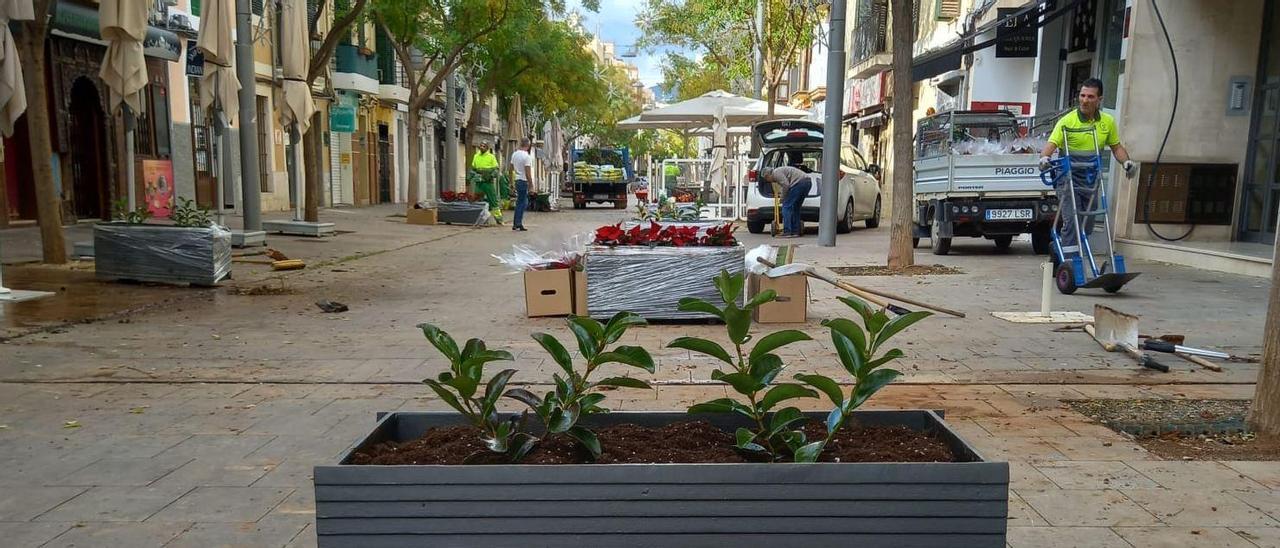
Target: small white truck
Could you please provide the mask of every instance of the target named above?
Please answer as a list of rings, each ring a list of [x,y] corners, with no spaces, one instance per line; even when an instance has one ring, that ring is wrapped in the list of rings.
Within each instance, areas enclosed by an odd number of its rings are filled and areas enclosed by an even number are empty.
[[[1007,250],[1016,234],[1031,233],[1035,254],[1047,254],[1050,246],[1049,229],[1059,206],[1052,188],[1042,183],[1038,166],[1039,152],[1045,140],[1033,138],[1030,118],[1018,118],[1010,112],[947,111],[924,118],[917,124],[914,169],[913,243],[918,244],[921,238],[929,238],[934,255],[947,255],[954,237],[982,237],[993,240],[998,250]]]

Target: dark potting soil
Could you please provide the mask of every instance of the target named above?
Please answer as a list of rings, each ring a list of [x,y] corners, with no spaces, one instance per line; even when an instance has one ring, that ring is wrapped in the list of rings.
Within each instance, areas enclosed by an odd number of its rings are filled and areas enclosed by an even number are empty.
[[[569,436],[557,435],[542,441],[520,464],[552,464],[693,463],[740,463],[761,461],[756,455],[742,452],[733,447],[734,436],[704,421],[681,421],[655,428],[628,424],[605,427],[594,430],[601,442],[602,454],[596,461]],[[931,434],[918,432],[904,426],[876,426],[846,425],[826,447],[821,460],[827,462],[955,462],[955,456],[945,442]],[[488,451],[479,437],[479,430],[468,426],[430,428],[421,438],[401,443],[389,442],[375,445],[354,453],[349,464],[361,465],[486,464],[503,464],[504,460]],[[819,439],[827,431],[821,421],[811,421],[802,427],[809,440]]]

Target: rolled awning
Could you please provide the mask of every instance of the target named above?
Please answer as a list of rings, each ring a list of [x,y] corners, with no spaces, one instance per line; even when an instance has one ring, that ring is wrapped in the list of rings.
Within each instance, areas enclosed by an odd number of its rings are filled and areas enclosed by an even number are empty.
[[[96,9],[64,0],[60,0],[56,3],[49,30],[53,35],[103,46],[107,46],[107,42],[102,38],[99,28],[100,15]],[[143,43],[144,55],[171,61],[178,61],[182,55],[182,46],[178,35],[172,32],[148,25]]]
[[[1034,18],[1027,23],[1026,30],[1035,30],[1075,9],[1084,0],[1068,0],[1061,7],[1055,6],[1054,0],[1039,0],[1006,17],[984,26],[940,48],[914,57],[912,65],[912,81],[916,82],[961,68],[963,56],[996,44],[998,37],[975,43],[976,37],[993,30],[1004,24],[1031,16]]]

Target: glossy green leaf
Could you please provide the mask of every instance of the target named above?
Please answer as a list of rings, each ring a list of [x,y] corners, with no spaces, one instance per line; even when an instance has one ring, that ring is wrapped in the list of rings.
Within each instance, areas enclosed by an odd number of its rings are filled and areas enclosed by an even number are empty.
[[[748,370],[748,374],[759,383],[762,387],[771,384],[778,374],[783,370],[784,366],[782,359],[778,356],[774,354],[764,354],[751,359]]]
[[[603,394],[597,393],[591,393],[583,396],[579,401],[579,405],[581,406],[583,414],[587,414],[589,409],[593,408],[598,409],[597,405],[607,397]],[[598,386],[601,383],[597,383]]]
[[[878,391],[901,375],[899,371],[891,369],[883,368],[869,373],[854,389],[850,404],[849,410],[855,409],[866,401]]]
[[[714,278],[714,283],[718,290],[725,304],[737,303],[739,298],[743,295],[745,280],[745,276],[741,273],[730,274],[727,270],[723,270]]]
[[[512,449],[510,453],[510,462],[517,463],[522,460],[528,453],[534,449],[540,440],[526,433],[518,433],[514,435],[511,443]]]
[[[495,361],[514,361],[514,357],[509,352],[498,350],[489,350],[481,348],[473,352],[471,356],[463,361],[460,367],[462,373],[466,376],[470,378],[478,384],[483,376],[483,372],[484,364]]]
[[[610,386],[626,388],[651,389],[651,386],[646,382],[642,380],[628,377],[614,377],[604,379],[595,383],[595,386]]]
[[[817,392],[798,384],[785,383],[776,385],[769,390],[759,403],[759,406],[762,411],[767,411],[779,403],[790,399],[801,398],[815,398],[818,396]]]
[[[577,405],[571,405],[566,407],[554,409],[550,416],[550,424],[545,425],[549,433],[559,433],[566,432],[575,425],[579,417],[580,409]]]
[[[593,458],[598,458],[602,452],[602,448],[598,438],[594,433],[582,426],[576,426],[567,430],[567,434],[571,436],[586,448],[591,454]]]
[[[858,313],[863,320],[864,324],[869,321],[875,311],[868,303],[859,298],[851,296],[842,296],[837,298],[845,304]]]
[[[871,348],[872,354],[883,344],[895,335],[910,326],[932,315],[930,312],[922,311],[917,311],[895,317],[891,320],[879,331]]]
[[[860,376],[864,376],[868,373],[894,360],[902,358],[905,354],[899,349],[895,348],[888,351],[879,358],[866,363],[863,367]]]
[[[736,391],[741,394],[746,395],[752,394],[764,388],[766,386],[748,374],[737,372],[725,373],[720,370],[714,370],[711,375],[711,379],[727,383]]]
[[[617,346],[611,351],[600,354],[595,358],[594,363],[598,365],[608,363],[619,363],[643,369],[650,373],[656,372],[656,367],[652,358],[648,351],[641,347],[635,346]]]
[[[874,341],[877,336],[888,322],[889,318],[887,314],[884,310],[877,310],[867,321],[866,326],[868,338],[869,341]]]
[[[697,404],[688,408],[688,413],[694,414],[699,413],[715,413],[736,412],[748,417],[753,417],[752,410],[745,404],[729,398],[721,398],[714,400]]]
[[[817,374],[796,374],[795,378],[819,390],[827,396],[834,405],[838,406],[842,404],[844,400],[843,393],[838,383],[832,379],[823,375]]]
[[[677,348],[684,349],[710,356],[718,359],[730,365],[734,364],[733,360],[729,353],[719,344],[713,341],[699,338],[689,337],[682,337],[676,339],[667,345],[668,348]]]
[[[835,347],[842,366],[852,375],[857,377],[862,369],[864,363],[863,356],[858,350],[853,342],[849,338],[839,331],[832,330],[831,334],[832,342]]]
[[[477,338],[473,338],[466,341],[460,355],[460,361],[464,362],[486,349],[486,345],[483,340]]]
[[[737,345],[744,345],[749,339],[749,332],[751,324],[751,315],[750,311],[737,308],[735,305],[730,304],[725,307],[723,318],[725,322],[730,340]]]
[[[428,323],[424,323],[418,325],[428,340],[438,351],[452,362],[457,362],[461,358],[456,341],[444,331],[433,325]]]
[[[614,344],[630,327],[647,325],[647,321],[642,317],[633,313],[624,311],[616,314],[606,323],[604,330],[604,340],[605,344]]]
[[[794,458],[795,462],[808,463],[817,462],[825,446],[825,440],[808,443],[795,451]]]
[[[562,402],[571,400],[575,394],[575,392],[572,386],[568,381],[557,374],[553,374],[553,381],[556,387],[555,393],[557,400]]]
[[[802,331],[794,330],[783,330],[766,335],[757,342],[752,349],[749,357],[754,360],[758,356],[771,353],[775,350],[789,344],[801,341],[812,340],[810,336]]]
[[[786,407],[772,414],[769,423],[769,435],[772,436],[780,434],[792,425],[805,419],[804,413],[794,407]]]
[[[438,382],[431,380],[424,380],[424,383],[428,385],[444,402],[457,411],[465,415],[470,415],[466,409],[459,401],[455,395]]]
[[[496,405],[497,400],[504,392],[506,386],[512,376],[516,373],[516,369],[508,369],[500,372],[493,376],[487,384],[482,402],[484,410],[481,412],[487,415]]]
[[[710,303],[698,298],[685,297],[680,299],[678,306],[678,310],[686,312],[698,312],[708,314],[724,321],[724,315],[721,309],[715,306]]]
[[[781,432],[777,437],[782,440],[783,444],[794,452],[804,445],[807,440],[803,431],[795,430]]]
[[[475,394],[479,384],[477,380],[469,376],[458,376],[453,378],[445,384],[455,389],[460,397],[465,400],[471,400]]]
[[[869,354],[868,349],[867,335],[862,327],[850,320],[845,318],[836,318],[822,321],[822,325],[829,328],[832,332],[839,332],[849,339],[857,351],[858,355],[864,357]]]
[[[828,434],[827,438],[830,438],[842,427],[845,420],[845,415],[841,406],[836,406],[827,416],[825,422]]]
[[[768,289],[760,292],[749,300],[743,307],[744,309],[753,310],[757,308],[761,305],[776,300],[777,297],[776,290]]]
[[[569,372],[573,371],[571,355],[563,345],[553,336],[549,334],[539,332],[531,335],[564,371]]]
[[[512,422],[504,421],[498,424],[494,437],[485,440],[486,445],[490,451],[501,453],[505,453],[509,448],[508,444],[512,428]]]
[[[603,328],[600,323],[590,318],[582,317],[570,317],[567,322],[578,343],[579,349],[584,358],[589,361],[594,359],[603,340]]]
[[[767,450],[764,447],[754,442],[755,434],[747,428],[739,428],[735,433],[735,447],[745,450],[755,452],[763,452]]]
[[[543,399],[539,397],[530,391],[522,388],[508,390],[503,396],[522,402],[530,408],[536,411],[543,403]]]

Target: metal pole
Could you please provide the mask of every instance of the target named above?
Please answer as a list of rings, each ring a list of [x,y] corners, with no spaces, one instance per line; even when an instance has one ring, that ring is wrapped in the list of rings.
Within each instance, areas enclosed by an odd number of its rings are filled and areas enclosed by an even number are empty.
[[[755,13],[756,43],[752,67],[753,73],[753,85],[752,96],[757,99],[764,99],[764,94],[762,93],[763,81],[763,39],[765,34],[763,29],[764,21],[764,0],[757,0]]]
[[[256,98],[255,88],[254,31],[251,18],[251,0],[236,0],[236,30],[237,36],[235,48],[237,77],[241,85],[239,92],[239,124],[243,231],[248,232],[261,231],[260,200],[258,153],[258,140]]]
[[[446,119],[445,170],[445,184],[441,189],[456,190],[457,180],[457,148],[458,144],[457,127],[457,107],[455,94],[454,73],[452,73],[445,79],[446,95],[445,113]]]
[[[299,173],[299,161],[297,157],[301,135],[299,129],[299,124],[295,122],[290,128],[290,145],[288,148],[288,155],[289,183],[294,190],[295,202],[294,220],[299,222],[303,221],[304,191],[301,187]]]
[[[136,192],[135,145],[134,138],[135,132],[136,120],[131,108],[126,104],[123,108],[123,119],[126,131],[125,138],[126,162],[126,181],[127,205],[130,212],[136,209]]]
[[[839,166],[842,138],[841,117],[844,100],[843,96],[845,53],[845,22],[846,0],[832,0],[828,40],[830,45],[828,53],[825,113],[822,172],[822,180],[826,183],[821,190],[820,202],[819,245],[829,247],[836,246],[836,212],[842,206],[838,204],[839,178]]]
[[[218,137],[217,148],[219,164],[220,164],[214,198],[218,219],[219,226],[225,226],[224,206],[227,200],[227,191],[231,182],[233,167],[231,151],[232,143],[231,137],[230,122],[221,110],[216,117],[216,133]]]

